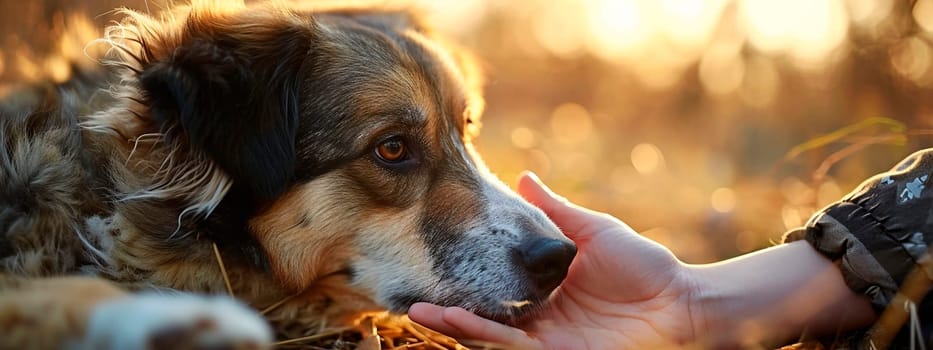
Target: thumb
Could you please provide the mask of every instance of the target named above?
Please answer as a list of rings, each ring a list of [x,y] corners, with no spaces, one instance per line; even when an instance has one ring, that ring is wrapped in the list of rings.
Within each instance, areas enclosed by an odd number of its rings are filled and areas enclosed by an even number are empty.
[[[581,207],[554,193],[545,185],[541,181],[534,173],[525,171],[520,175],[518,185],[518,193],[529,202],[541,209],[569,238],[576,242],[589,239],[589,237],[598,232],[625,224],[609,215],[597,212]]]

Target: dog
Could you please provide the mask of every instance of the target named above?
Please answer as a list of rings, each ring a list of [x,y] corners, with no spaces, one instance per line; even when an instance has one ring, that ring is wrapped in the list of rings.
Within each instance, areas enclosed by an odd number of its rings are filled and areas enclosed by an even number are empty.
[[[365,311],[384,310],[400,314],[417,301],[462,307],[495,321],[514,322],[545,307],[548,296],[564,278],[577,249],[544,214],[501,183],[482,162],[473,145],[482,111],[481,78],[471,56],[432,33],[412,11],[385,9],[299,9],[276,3],[251,4],[217,1],[196,1],[153,15],[125,9],[118,12],[122,17],[95,44],[110,48],[95,70],[79,71],[66,83],[37,83],[6,95],[0,107],[0,322],[0,348],[251,348],[267,346],[273,338],[301,334],[319,326],[340,324]]]

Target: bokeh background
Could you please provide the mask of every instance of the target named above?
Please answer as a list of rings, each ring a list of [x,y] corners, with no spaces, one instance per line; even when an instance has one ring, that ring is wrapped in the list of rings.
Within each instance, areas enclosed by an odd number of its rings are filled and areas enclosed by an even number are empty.
[[[413,6],[423,10],[429,23],[477,55],[487,74],[487,107],[478,146],[491,169],[511,184],[522,169],[533,170],[558,192],[583,205],[616,215],[644,234],[670,247],[680,258],[693,263],[711,262],[771,245],[787,230],[802,225],[813,212],[851,190],[864,178],[887,169],[911,152],[933,144],[933,0],[401,0],[379,2],[393,6]],[[24,78],[68,79],[68,60],[45,53],[64,50],[80,57],[85,38],[114,18],[107,12],[118,5],[156,12],[164,1],[118,0],[71,1],[61,0],[22,1],[4,0],[0,2],[0,95]]]

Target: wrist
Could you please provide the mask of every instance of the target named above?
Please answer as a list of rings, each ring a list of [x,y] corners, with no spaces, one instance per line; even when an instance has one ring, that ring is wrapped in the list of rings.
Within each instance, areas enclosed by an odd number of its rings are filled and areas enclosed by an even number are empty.
[[[772,348],[790,338],[791,328],[783,314],[775,314],[776,305],[785,304],[782,296],[791,293],[787,290],[770,287],[750,274],[767,273],[767,271],[754,272],[748,257],[742,256],[737,258],[714,264],[692,265],[688,267],[693,277],[695,288],[690,299],[690,308],[697,338],[696,342],[703,348],[715,348],[720,349],[759,347],[766,343],[779,343],[769,344]]]
[[[720,299],[716,296],[720,293],[717,288],[703,271],[700,265],[684,264],[681,274],[683,282],[687,287],[686,299],[689,321],[692,328],[692,337],[687,343],[698,346],[698,348],[714,348],[708,339],[710,334],[713,334],[719,329],[725,328],[720,325],[721,321],[715,317],[716,313],[714,300]]]
[[[824,335],[865,326],[876,318],[867,298],[851,291],[845,284],[837,266],[817,252],[806,241],[783,244],[714,264],[689,266],[688,270],[695,287],[690,299],[690,308],[698,340],[704,345],[716,348],[742,347],[754,344],[781,345],[799,338],[806,328],[808,334]]]
[[[688,265],[685,270],[689,283],[692,287],[688,297],[688,308],[690,312],[690,319],[694,336],[693,342],[701,348],[731,348],[740,345],[738,338],[741,333],[735,329],[738,320],[730,314],[727,306],[730,298],[722,287],[726,281],[721,281],[720,276],[711,265]]]
[[[773,328],[784,329],[776,324],[778,320],[765,315],[767,306],[758,300],[752,287],[744,283],[728,268],[735,267],[721,264],[693,265],[688,267],[693,280],[694,289],[689,298],[691,319],[696,337],[694,341],[701,348],[727,349],[742,348],[756,348],[765,343],[772,341],[777,331]],[[773,334],[766,334],[762,331],[771,328]]]

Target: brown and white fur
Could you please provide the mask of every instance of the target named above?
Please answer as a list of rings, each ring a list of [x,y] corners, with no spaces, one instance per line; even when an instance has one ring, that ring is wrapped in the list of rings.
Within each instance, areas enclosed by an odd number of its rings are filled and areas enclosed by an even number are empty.
[[[0,333],[0,347],[55,347],[92,348],[260,346],[271,341],[266,319],[277,336],[291,336],[345,321],[362,311],[386,309],[402,313],[415,301],[462,306],[481,315],[509,322],[541,307],[566,272],[576,249],[542,213],[517,196],[490,174],[471,145],[482,105],[476,70],[466,55],[445,45],[406,11],[354,10],[297,10],[278,3],[251,5],[227,2],[197,2],[152,15],[123,9],[124,20],[110,27],[96,44],[111,47],[98,70],[82,73],[62,84],[37,84],[7,96],[0,107]],[[195,295],[226,295],[225,281],[213,249],[216,244],[236,299]],[[288,300],[260,318],[255,310]]]

